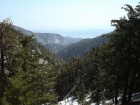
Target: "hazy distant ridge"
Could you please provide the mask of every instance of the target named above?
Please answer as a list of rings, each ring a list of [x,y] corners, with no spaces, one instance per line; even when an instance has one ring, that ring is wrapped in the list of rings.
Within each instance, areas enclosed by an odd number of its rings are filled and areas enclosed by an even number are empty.
[[[71,45],[71,44],[79,42],[79,41],[83,39],[81,38],[72,38],[64,37],[58,34],[52,33],[35,33],[28,30],[24,29],[20,27],[14,26],[15,30],[17,30],[26,35],[30,35],[34,34],[37,41],[38,42],[43,45],[51,51],[55,53],[57,53],[61,50],[67,46]]]

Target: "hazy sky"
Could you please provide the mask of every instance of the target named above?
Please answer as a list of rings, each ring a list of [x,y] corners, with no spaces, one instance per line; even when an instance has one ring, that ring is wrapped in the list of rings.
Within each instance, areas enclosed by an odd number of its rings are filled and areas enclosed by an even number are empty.
[[[120,8],[125,4],[129,4],[133,6],[135,6],[138,4],[139,0],[0,0],[0,22],[8,17],[12,19],[14,25],[19,26],[32,31],[43,32],[47,30],[76,30],[97,29],[105,29],[109,30],[113,27],[110,26],[110,21],[113,19],[119,19],[120,17],[125,15],[125,11]]]

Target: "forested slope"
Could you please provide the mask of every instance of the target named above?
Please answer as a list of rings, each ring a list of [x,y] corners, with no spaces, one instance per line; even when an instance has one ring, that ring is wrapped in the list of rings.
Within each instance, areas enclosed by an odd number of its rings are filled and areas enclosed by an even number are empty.
[[[123,105],[128,105],[139,104],[140,102],[140,95],[135,96],[134,93],[139,93],[140,91],[140,56],[140,5],[137,5],[134,9],[133,7],[129,5],[125,5],[124,9],[127,13],[127,17],[123,17],[118,20],[112,20],[111,22],[112,24],[115,28],[114,32],[107,36],[109,39],[108,43],[104,43],[103,45],[97,47],[93,47],[90,51],[86,53],[83,59],[80,58],[75,56],[71,58],[69,62],[61,67],[59,70],[59,74],[57,78],[57,88],[56,86],[57,91],[60,96],[60,100],[66,97],[62,97],[66,95],[70,96],[69,92],[78,99],[78,102],[82,104],[87,104],[85,101],[85,94],[87,93],[91,93],[90,99],[92,100],[88,103],[88,104],[93,101],[97,103],[97,105],[99,105],[101,100],[112,99],[115,104],[121,103]],[[118,98],[119,96],[121,96],[119,101]],[[90,42],[90,39],[87,41]]]
[[[59,52],[58,55],[62,58],[67,61],[69,61],[72,56],[77,56],[83,58],[85,53],[87,52],[94,47],[99,46],[100,46],[104,43],[108,42],[109,39],[104,35],[108,35],[106,34],[99,36],[92,39],[84,39],[81,41],[77,43],[73,44],[72,45],[67,47],[63,49],[61,49],[63,50]]]
[[[0,56],[1,54],[0,63],[0,105],[37,105],[47,103],[56,103],[58,97],[54,89],[55,87],[57,72],[56,66],[62,63],[64,63],[64,61],[48,50],[46,50],[43,46],[36,42],[32,35],[24,35],[14,29],[11,20],[7,19],[0,23]]]

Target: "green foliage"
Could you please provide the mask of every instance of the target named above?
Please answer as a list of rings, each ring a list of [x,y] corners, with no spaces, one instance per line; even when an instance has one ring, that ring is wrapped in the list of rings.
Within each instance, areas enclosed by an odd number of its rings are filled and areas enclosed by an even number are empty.
[[[70,46],[63,49],[61,49],[63,50],[59,52],[58,55],[66,61],[70,61],[70,59],[72,56],[76,56],[82,58],[84,58],[84,55],[85,53],[90,51],[90,49],[94,48],[92,47],[100,46],[104,43],[108,42],[109,39],[106,37],[102,37],[105,35],[101,35],[101,36],[96,37],[92,39],[84,39],[81,41],[77,43],[73,44]]]
[[[114,101],[116,105],[118,102],[117,98],[121,93],[123,97],[122,101],[123,102],[121,103],[126,104],[131,101],[132,93],[135,92],[139,92],[140,90],[138,89],[140,85],[139,78],[140,72],[139,74],[140,63],[139,59],[140,59],[140,26],[140,15],[139,17],[140,11],[140,5],[137,5],[134,9],[133,7],[129,5],[125,5],[124,9],[127,13],[127,17],[123,17],[118,20],[111,20],[112,26],[115,26],[115,31],[103,37],[108,37],[108,39],[110,39],[108,43],[106,43],[99,47],[95,47],[90,51],[86,53],[83,59],[79,59],[78,57],[73,57],[71,58],[69,63],[66,64],[62,67],[60,67],[60,71],[61,71],[58,77],[58,81],[60,81],[56,83],[67,84],[61,88],[61,92],[62,91],[60,95],[65,95],[67,90],[71,91],[72,88],[76,86],[76,89],[72,91],[74,91],[78,90],[80,85],[82,82],[84,83],[85,91],[92,91],[92,100],[93,100],[99,104],[100,100],[103,100],[104,98],[108,99],[112,98],[113,100],[115,96],[115,100]],[[72,50],[71,47],[68,51],[72,54],[74,55],[75,53],[70,51]],[[82,47],[77,46],[79,47],[75,47],[75,49],[78,49]],[[85,51],[85,48],[81,49]],[[128,93],[128,99],[126,96]],[[56,85],[59,87],[60,89],[60,86]]]
[[[84,84],[82,83],[81,89],[82,87],[81,91],[77,92],[78,102],[83,105],[84,105],[86,96]]]
[[[1,41],[0,45],[1,55],[1,63],[1,71],[5,71],[1,73],[2,77],[0,83],[1,87],[2,87],[0,91],[2,93],[0,96],[1,105],[30,105],[40,105],[48,102],[55,103],[57,102],[57,98],[58,98],[55,92],[54,88],[56,80],[56,71],[54,68],[54,66],[58,60],[51,60],[55,63],[48,63],[48,61],[43,60],[46,56],[47,55],[41,46],[39,48],[39,44],[33,39],[33,35],[31,36],[27,36],[20,33],[14,30],[11,23],[10,24],[8,20],[4,20],[4,21],[0,23],[1,31]]]
[[[0,23],[0,56],[1,54],[0,63],[0,99],[0,105],[39,105],[47,103],[56,103],[58,97],[56,93],[59,95],[59,100],[66,98],[65,96],[69,97],[70,94],[77,95],[79,103],[86,105],[85,100],[86,95],[87,91],[91,91],[91,99],[99,104],[99,102],[105,98],[108,99],[115,97],[115,104],[119,103],[118,102],[117,98],[121,93],[123,96],[122,103],[126,104],[131,101],[132,93],[140,91],[139,87],[140,85],[140,75],[139,71],[140,65],[140,30],[140,4],[134,8],[130,5],[126,5],[123,9],[127,12],[127,17],[123,17],[118,20],[111,20],[112,25],[116,28],[113,33],[106,35],[107,39],[110,39],[108,43],[104,43],[102,46],[93,48],[88,52],[85,55],[82,59],[78,57],[73,56],[68,63],[64,63],[64,61],[50,52],[44,49],[44,47],[37,43],[33,36],[34,35],[28,36],[24,35],[18,32],[13,29],[12,24],[9,20],[5,20]],[[81,47],[74,47],[82,50],[87,51],[87,47],[84,43]],[[71,47],[68,51],[73,55],[77,54],[77,52],[71,52],[72,50]],[[101,45],[100,37],[95,45]],[[88,45],[93,45],[92,41],[88,38]],[[126,96],[128,93],[128,99]]]
[[[135,90],[134,87],[137,83],[136,80],[137,75],[139,74],[137,69],[140,62],[138,61],[139,57],[139,48],[140,48],[139,44],[140,38],[139,39],[140,33],[138,28],[139,26],[139,15],[138,17],[139,11],[136,10],[140,7],[138,6],[134,9],[129,5],[125,5],[127,6],[122,9],[126,9],[128,18],[124,17],[119,19],[121,20],[112,20],[112,25],[116,28],[114,33],[113,34],[109,36],[110,40],[108,44],[104,47],[104,52],[105,50],[103,57],[106,57],[104,58],[103,58],[106,71],[106,74],[104,75],[108,76],[108,79],[105,81],[108,82],[108,88],[114,93],[115,97],[115,102],[117,105],[117,98],[120,93],[124,94],[123,95],[123,98],[122,103],[126,105],[127,101],[131,101],[131,97],[134,90]],[[128,99],[126,98],[126,94],[130,95],[129,96]]]

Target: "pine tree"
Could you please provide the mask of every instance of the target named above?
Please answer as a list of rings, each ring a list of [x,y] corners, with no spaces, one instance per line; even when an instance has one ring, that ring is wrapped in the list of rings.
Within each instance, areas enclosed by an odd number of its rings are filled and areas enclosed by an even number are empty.
[[[18,104],[27,105],[35,105],[47,103],[56,103],[58,98],[56,94],[54,89],[56,78],[56,70],[53,65],[45,62],[46,61],[40,62],[40,59],[46,58],[45,57],[37,46],[37,42],[33,39],[33,36],[29,36],[23,35],[20,33],[14,30],[12,24],[9,20],[4,20],[4,21],[0,23],[0,52],[1,56],[0,63],[1,61],[0,73],[1,77],[0,82],[1,89],[0,87],[0,105],[5,105],[3,104],[10,105],[20,105]]]
[[[84,84],[82,82],[81,91],[77,92],[78,102],[82,105],[84,105],[86,96]]]
[[[32,98],[34,98],[34,103],[38,104],[42,104],[46,102],[56,102],[57,97],[55,93],[54,94],[55,75],[55,71],[51,69],[54,67],[52,67],[47,64],[43,64],[39,62],[39,59],[43,57],[40,53],[39,49],[37,48],[35,48],[31,45],[36,44],[32,42],[35,41],[31,38],[34,36],[24,36],[24,37],[21,42],[24,49],[23,50],[24,53],[22,59],[23,57],[23,63],[22,68],[25,73],[25,77],[22,77],[28,79],[27,87],[30,83],[31,85],[31,89],[30,87],[31,92],[31,94],[33,90],[33,94]]]
[[[0,88],[1,86],[0,93],[0,105],[2,105],[2,99],[3,101],[6,94],[6,88],[8,85],[10,81],[9,79],[14,75],[16,74],[18,66],[17,67],[15,63],[14,65],[15,62],[16,64],[17,60],[13,58],[16,56],[17,56],[18,51],[20,48],[20,46],[18,42],[18,34],[13,28],[12,23],[10,19],[5,19],[7,20],[2,20],[4,21],[0,23],[0,53],[1,57],[0,62],[1,63],[0,70]]]
[[[133,9],[130,5],[126,5],[126,7],[124,8],[127,12],[127,18],[125,17],[119,19],[121,20],[112,20],[112,25],[116,27],[115,31],[111,36],[110,34],[110,39],[109,43],[106,48],[109,49],[111,49],[109,53],[107,52],[105,55],[107,55],[107,53],[111,56],[110,57],[108,56],[106,64],[110,66],[105,69],[108,69],[107,73],[108,77],[110,75],[113,77],[111,78],[110,78],[113,84],[113,86],[115,93],[115,103],[117,103],[118,89],[123,90],[123,97],[122,102],[124,105],[127,104],[127,100],[130,101],[131,100],[131,96],[133,92],[134,88],[134,84],[137,82],[135,82],[136,74],[138,74],[138,70],[136,68],[139,64],[137,59],[139,59],[138,52],[139,54],[139,28],[138,30],[139,25],[136,23],[139,22],[139,17],[136,10],[139,8],[137,6],[136,9]],[[129,92],[129,98],[127,99],[126,96]]]

